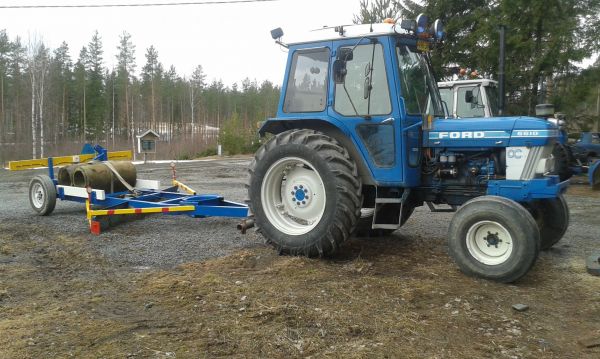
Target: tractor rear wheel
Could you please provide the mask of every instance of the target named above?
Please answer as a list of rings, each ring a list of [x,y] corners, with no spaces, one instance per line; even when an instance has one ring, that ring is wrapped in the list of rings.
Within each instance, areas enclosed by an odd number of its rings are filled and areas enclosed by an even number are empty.
[[[54,209],[56,204],[57,196],[56,186],[50,177],[45,175],[37,175],[29,182],[29,199],[31,207],[38,215],[42,216],[49,215]]]
[[[294,255],[321,256],[333,253],[343,241],[347,239],[354,228],[360,215],[360,205],[362,201],[361,184],[356,166],[345,149],[334,139],[316,131],[303,129],[283,132],[272,138],[257,151],[249,169],[250,175],[249,188],[250,208],[255,217],[255,225],[270,243],[281,252]]]
[[[481,196],[467,202],[458,210],[452,219],[449,228],[448,241],[450,254],[461,270],[466,274],[505,283],[513,282],[524,276],[530,269],[536,261],[540,248],[540,234],[534,218],[525,208],[518,203],[506,198],[495,196]]]
[[[554,244],[558,243],[565,233],[569,225],[570,218],[570,214],[568,206],[564,198],[561,194],[558,198],[537,200],[525,205],[534,218],[539,228],[541,241],[541,249],[544,250],[550,249]]]

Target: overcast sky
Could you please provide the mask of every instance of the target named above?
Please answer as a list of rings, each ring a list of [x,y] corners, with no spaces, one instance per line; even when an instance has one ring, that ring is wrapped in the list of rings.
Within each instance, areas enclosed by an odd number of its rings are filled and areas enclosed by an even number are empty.
[[[190,76],[196,65],[202,65],[209,81],[221,78],[227,86],[240,81],[247,77],[259,81],[268,80],[281,85],[286,57],[286,53],[270,38],[270,29],[282,27],[287,36],[283,40],[316,28],[351,23],[353,16],[359,10],[359,0],[280,0],[275,2],[147,7],[48,9],[0,9],[0,29],[6,29],[10,37],[20,36],[25,45],[30,34],[37,34],[49,48],[56,49],[64,40],[69,44],[71,57],[75,63],[81,48],[89,43],[95,30],[99,31],[103,41],[105,67],[111,68],[115,62],[116,49],[120,35],[124,30],[132,35],[132,40],[136,47],[137,68],[138,74],[145,61],[146,49],[153,44],[158,51],[160,60],[165,68],[174,65],[179,75]],[[117,4],[187,2],[192,0],[0,0],[0,5]],[[594,60],[586,60],[582,65],[588,67]]]
[[[65,40],[70,47],[70,55],[75,63],[82,47],[88,44],[95,30],[99,31],[103,43],[105,67],[111,68],[115,62],[116,49],[120,35],[124,30],[132,35],[132,42],[136,45],[137,73],[145,63],[145,50],[152,44],[158,51],[160,61],[166,69],[173,64],[180,76],[189,76],[198,64],[202,65],[209,81],[214,78],[221,79],[228,85],[248,77],[260,81],[269,80],[279,85],[282,81],[286,55],[271,39],[270,30],[281,26],[286,34],[297,34],[326,25],[331,26],[351,23],[354,14],[358,12],[359,0],[280,0],[275,2],[215,5],[194,5],[159,7],[48,9],[0,9],[0,29],[5,29],[13,40],[18,34],[26,44],[29,34],[37,33],[50,48],[55,49]],[[193,0],[25,0],[0,0],[0,5],[114,4],[188,2]]]

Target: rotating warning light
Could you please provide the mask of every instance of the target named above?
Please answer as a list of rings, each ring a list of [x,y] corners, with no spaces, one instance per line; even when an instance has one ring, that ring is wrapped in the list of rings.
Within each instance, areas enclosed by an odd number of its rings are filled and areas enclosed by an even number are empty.
[[[416,27],[416,34],[418,35],[423,33],[427,31],[428,17],[424,14],[419,14],[416,19],[417,26]]]
[[[445,34],[443,24],[441,20],[437,18],[433,24],[430,30],[430,31],[437,41],[441,41],[445,38]]]

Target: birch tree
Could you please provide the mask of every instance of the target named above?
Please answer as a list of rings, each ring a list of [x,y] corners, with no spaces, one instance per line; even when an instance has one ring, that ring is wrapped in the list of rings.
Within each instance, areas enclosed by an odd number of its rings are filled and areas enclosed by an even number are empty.
[[[47,63],[46,50],[41,40],[37,35],[30,35],[27,48],[27,56],[28,68],[31,84],[31,124],[32,154],[33,158],[37,158],[38,138],[38,128],[39,134],[40,155],[43,156],[44,141],[43,124],[43,112],[40,108],[40,103],[43,107],[43,88]],[[38,98],[41,94],[41,100]]]

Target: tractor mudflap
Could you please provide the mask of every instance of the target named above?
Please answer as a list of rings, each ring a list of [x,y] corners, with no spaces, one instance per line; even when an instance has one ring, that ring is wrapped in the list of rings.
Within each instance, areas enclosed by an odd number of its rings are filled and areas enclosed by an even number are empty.
[[[589,167],[588,172],[588,176],[589,182],[592,187],[592,189],[596,190],[600,189],[600,160],[592,163]]]

